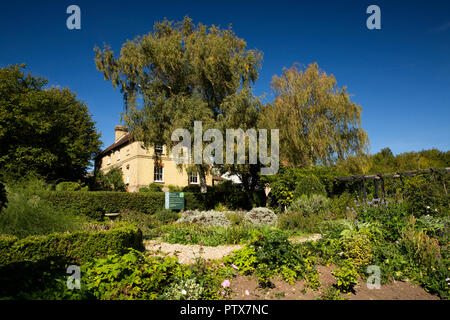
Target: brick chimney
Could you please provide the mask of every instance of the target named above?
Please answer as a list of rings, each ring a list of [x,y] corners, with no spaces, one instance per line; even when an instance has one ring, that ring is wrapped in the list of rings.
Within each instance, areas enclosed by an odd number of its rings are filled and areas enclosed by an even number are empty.
[[[115,126],[115,142],[116,142],[121,138],[128,133],[128,128],[124,126],[120,125],[116,125],[118,126]]]

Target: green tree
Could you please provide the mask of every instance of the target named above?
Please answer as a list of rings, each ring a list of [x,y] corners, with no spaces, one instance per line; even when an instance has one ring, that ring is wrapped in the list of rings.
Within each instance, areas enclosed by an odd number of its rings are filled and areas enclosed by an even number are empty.
[[[17,178],[32,173],[38,174],[49,180],[74,180],[83,179],[90,161],[99,150],[101,143],[93,121],[88,111],[86,104],[76,99],[76,95],[68,89],[46,88],[47,80],[22,73],[25,65],[9,66],[0,70],[0,173],[6,178]]]
[[[319,69],[317,63],[312,63],[304,70],[295,65],[289,69],[285,69],[282,75],[273,77],[271,86],[275,94],[275,98],[272,104],[265,106],[261,120],[263,126],[280,129],[280,159],[289,165],[307,168],[317,164],[326,165],[335,163],[337,159],[342,159],[351,154],[363,154],[367,152],[368,139],[366,133],[361,127],[361,107],[351,101],[346,87],[338,88],[336,79],[332,75],[328,75]]]
[[[202,24],[194,25],[187,16],[182,22],[176,23],[165,20],[154,24],[153,31],[123,44],[119,57],[115,57],[110,47],[105,46],[103,50],[95,47],[97,69],[103,73],[106,80],[111,81],[114,88],[119,87],[123,95],[127,108],[123,116],[137,140],[142,141],[147,148],[162,143],[172,148],[171,134],[175,129],[184,128],[193,133],[194,121],[202,121],[204,130],[211,128],[232,128],[235,112],[239,110],[238,105],[254,109],[255,105],[250,89],[252,84],[257,78],[262,56],[259,51],[246,49],[246,42],[236,36],[230,27],[224,30],[214,25],[208,27]],[[188,166],[190,171],[199,173],[202,190],[206,192],[206,182],[205,177],[212,166],[202,164]],[[241,121],[238,127],[245,125]],[[243,99],[249,102],[242,104]]]
[[[96,188],[101,190],[114,191],[126,191],[126,186],[124,182],[122,170],[118,167],[111,168],[105,175],[101,170],[97,170],[95,178],[96,182]]]

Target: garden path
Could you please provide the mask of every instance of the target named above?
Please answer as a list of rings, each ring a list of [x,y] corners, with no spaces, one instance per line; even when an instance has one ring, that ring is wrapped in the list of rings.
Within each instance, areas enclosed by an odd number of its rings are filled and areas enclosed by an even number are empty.
[[[208,246],[194,245],[172,244],[156,239],[157,240],[152,240],[144,241],[144,245],[147,251],[148,251],[155,255],[162,255],[177,256],[180,263],[185,264],[193,264],[197,258],[202,258],[206,260],[210,259],[213,260],[218,260],[230,254],[234,251],[241,249],[244,245],[230,245]],[[299,236],[290,238],[290,241],[294,243],[299,243],[309,241],[315,241],[321,238],[320,233],[307,236]]]

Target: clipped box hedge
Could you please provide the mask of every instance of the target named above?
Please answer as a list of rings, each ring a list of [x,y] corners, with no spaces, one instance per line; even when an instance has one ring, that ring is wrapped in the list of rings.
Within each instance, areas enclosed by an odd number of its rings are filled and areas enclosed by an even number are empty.
[[[101,257],[111,254],[124,254],[130,248],[141,250],[143,245],[142,233],[137,227],[123,225],[109,230],[92,232],[87,231],[83,231],[71,233],[58,233],[42,236],[32,236],[21,239],[11,236],[0,235],[0,265],[4,265],[17,262],[30,261],[37,261],[44,260],[48,258],[60,258],[67,262],[79,264],[92,258]]]
[[[102,219],[103,215],[107,213],[119,212],[124,209],[134,210],[148,214],[152,214],[164,207],[165,197],[163,192],[144,192],[140,193],[124,192],[96,191],[47,191],[39,193],[42,198],[48,201],[53,205],[60,209],[76,214],[83,214],[94,219],[98,220]],[[186,210],[191,209],[206,210],[205,202],[203,196],[185,192],[185,206]]]

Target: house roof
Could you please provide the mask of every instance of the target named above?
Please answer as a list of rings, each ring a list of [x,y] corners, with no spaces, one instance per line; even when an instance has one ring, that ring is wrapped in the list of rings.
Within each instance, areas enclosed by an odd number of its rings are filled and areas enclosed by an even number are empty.
[[[132,140],[133,136],[129,133],[128,133],[123,136],[117,141],[98,154],[96,158],[98,158],[105,155],[105,154],[114,149],[127,143]]]

